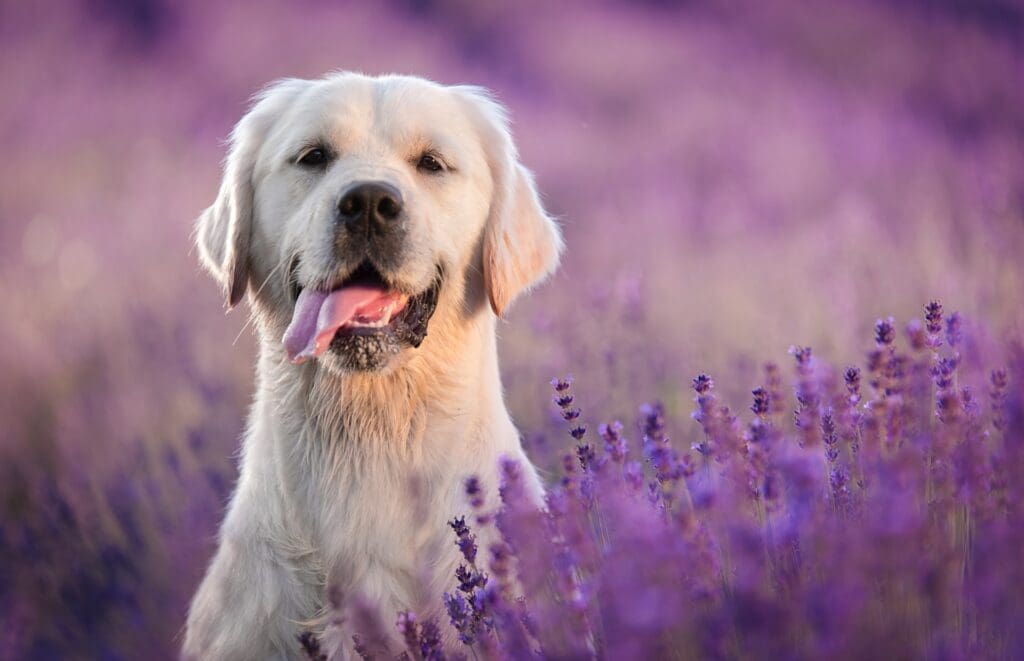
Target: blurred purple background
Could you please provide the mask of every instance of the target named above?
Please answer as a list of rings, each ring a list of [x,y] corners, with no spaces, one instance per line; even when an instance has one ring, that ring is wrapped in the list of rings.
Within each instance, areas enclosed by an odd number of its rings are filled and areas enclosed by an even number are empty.
[[[688,379],[701,370],[714,373],[722,399],[745,402],[764,359],[782,360],[790,344],[811,344],[816,354],[841,363],[859,357],[875,318],[892,314],[905,321],[932,297],[973,319],[979,334],[1020,339],[1024,321],[1024,9],[1010,1],[862,2],[480,2],[452,0],[364,3],[233,3],[108,0],[32,3],[0,2],[0,147],[0,296],[6,305],[0,326],[0,522],[0,654],[57,654],[71,646],[86,655],[172,656],[187,600],[201,573],[234,473],[232,461],[252,384],[253,345],[242,309],[224,317],[218,288],[200,271],[189,240],[193,220],[215,195],[226,136],[254,91],[280,76],[315,77],[334,69],[418,74],[443,82],[487,85],[509,106],[524,162],[534,170],[548,206],[562,221],[569,249],[558,276],[516,307],[500,335],[510,409],[527,437],[543,430],[551,418],[547,381],[553,374],[575,373],[581,398],[607,418],[632,416],[638,401],[661,399],[674,420],[689,415]]]

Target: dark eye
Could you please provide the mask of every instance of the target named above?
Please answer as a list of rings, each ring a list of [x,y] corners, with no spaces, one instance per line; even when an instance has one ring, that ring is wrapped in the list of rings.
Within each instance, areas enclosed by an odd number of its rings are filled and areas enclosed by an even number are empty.
[[[431,154],[427,153],[421,156],[417,164],[417,169],[423,172],[434,173],[441,172],[444,168],[444,167],[438,158]]]
[[[329,156],[326,150],[321,148],[314,148],[303,152],[297,160],[297,164],[307,167],[318,167],[328,163]]]

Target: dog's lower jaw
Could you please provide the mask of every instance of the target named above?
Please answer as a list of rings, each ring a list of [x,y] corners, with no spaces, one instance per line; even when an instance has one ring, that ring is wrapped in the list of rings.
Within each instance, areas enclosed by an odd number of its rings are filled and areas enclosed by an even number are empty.
[[[497,501],[497,460],[504,455],[523,461],[530,492],[539,504],[542,494],[540,481],[526,459],[502,400],[492,317],[484,315],[450,344],[425,342],[420,359],[388,374],[335,375],[311,365],[295,366],[281,360],[280,346],[269,338],[261,345],[258,388],[244,443],[241,478],[222,529],[222,544],[191,608],[185,651],[203,659],[262,658],[299,658],[297,621],[315,623],[327,601],[326,592],[333,587],[344,603],[362,593],[380,605],[383,628],[389,632],[397,610],[414,609],[423,617],[441,616],[441,592],[454,586],[453,572],[460,558],[446,521],[468,511],[462,487],[465,478],[476,474],[483,481],[491,506]],[[349,642],[352,630],[329,631],[330,638]]]

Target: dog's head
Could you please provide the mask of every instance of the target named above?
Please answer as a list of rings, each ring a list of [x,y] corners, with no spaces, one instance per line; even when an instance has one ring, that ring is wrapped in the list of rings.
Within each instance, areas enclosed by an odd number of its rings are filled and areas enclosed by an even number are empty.
[[[376,78],[345,72],[314,81],[287,79],[268,86],[234,129],[219,195],[198,220],[196,238],[204,264],[222,284],[230,307],[249,293],[262,328],[282,335],[288,357],[295,363],[314,358],[335,372],[379,370],[391,365],[395,357],[419,347],[437,316],[467,323],[488,306],[499,316],[519,294],[555,269],[562,243],[557,227],[542,208],[530,173],[519,164],[504,109],[479,87],[445,87],[418,78],[391,76]]]

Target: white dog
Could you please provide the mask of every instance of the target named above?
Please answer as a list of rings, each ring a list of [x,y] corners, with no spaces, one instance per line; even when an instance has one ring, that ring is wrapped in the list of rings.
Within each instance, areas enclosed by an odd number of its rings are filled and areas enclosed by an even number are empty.
[[[217,201],[198,219],[196,239],[204,264],[222,284],[231,307],[247,294],[259,337],[256,393],[243,443],[240,478],[221,529],[219,549],[191,605],[184,648],[186,659],[298,659],[300,630],[323,615],[327,585],[342,595],[361,595],[377,605],[389,626],[402,608],[436,616],[460,558],[446,521],[468,511],[462,484],[469,475],[479,475],[491,500],[497,497],[497,462],[503,454],[521,462],[531,496],[539,503],[543,486],[526,458],[503,401],[496,349],[495,322],[516,296],[555,270],[562,244],[558,228],[542,208],[530,173],[519,164],[504,109],[479,87],[438,85],[418,78],[341,73],[314,81],[286,79],[267,87],[234,130]]]

